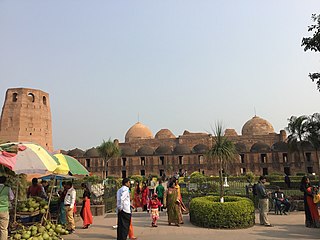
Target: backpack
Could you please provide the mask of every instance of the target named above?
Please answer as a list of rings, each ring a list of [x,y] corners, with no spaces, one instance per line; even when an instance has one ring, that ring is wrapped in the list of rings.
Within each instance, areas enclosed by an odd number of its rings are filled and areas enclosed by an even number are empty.
[[[252,187],[252,191],[253,195],[257,195],[257,185],[255,182]]]

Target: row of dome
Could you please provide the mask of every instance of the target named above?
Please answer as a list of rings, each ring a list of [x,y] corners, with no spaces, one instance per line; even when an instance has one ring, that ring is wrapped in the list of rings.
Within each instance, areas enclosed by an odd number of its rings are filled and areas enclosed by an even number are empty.
[[[271,133],[274,133],[274,129],[272,125],[266,120],[257,116],[255,116],[249,120],[243,125],[242,130],[242,135],[246,136],[259,135],[267,135]],[[127,132],[125,136],[125,142],[129,142],[135,139],[152,139],[153,135],[150,129],[146,126],[139,122],[135,123]],[[156,133],[155,138],[157,139],[161,139],[176,138],[176,136],[168,129],[162,129]],[[225,134],[231,136],[238,136],[237,132],[233,129],[227,129]]]
[[[162,145],[158,147],[154,150],[154,149],[148,146],[144,146],[140,147],[137,151],[129,147],[125,146],[119,147],[121,148],[121,152],[123,156],[135,156],[135,155],[139,156],[160,155],[172,155],[170,154],[178,155],[182,155],[194,153],[195,154],[203,154],[207,153],[209,149],[207,145],[201,144],[197,144],[191,149],[187,146],[182,144],[178,144],[172,149],[170,146]],[[285,142],[278,142],[274,144],[270,147],[267,143],[257,142],[250,147],[250,152],[255,153],[268,152],[272,151],[281,152],[288,152],[288,144]],[[96,148],[92,148],[85,151],[77,148],[64,153],[71,156],[78,157],[99,157],[99,153]],[[244,143],[236,143],[235,145],[238,152],[242,153],[246,153],[248,148]],[[311,146],[306,143],[304,147],[307,150],[311,150]]]

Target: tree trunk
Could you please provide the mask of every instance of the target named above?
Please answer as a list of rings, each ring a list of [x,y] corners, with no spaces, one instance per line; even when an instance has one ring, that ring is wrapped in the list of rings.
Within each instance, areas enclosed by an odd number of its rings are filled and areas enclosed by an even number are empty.
[[[221,159],[219,159],[220,167],[219,175],[220,191],[220,202],[221,202],[225,201],[223,200],[224,194],[223,178],[223,176],[222,172],[223,168],[222,164],[223,164]]]
[[[316,157],[318,161],[318,185],[320,182],[320,161],[318,153],[318,149],[316,147],[315,151],[316,149]]]

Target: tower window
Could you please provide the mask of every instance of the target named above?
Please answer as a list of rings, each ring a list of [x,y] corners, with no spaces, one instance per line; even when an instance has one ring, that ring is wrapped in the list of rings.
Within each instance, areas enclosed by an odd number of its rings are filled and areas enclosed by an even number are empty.
[[[12,97],[12,101],[15,102],[17,102],[17,96],[18,94],[17,93],[13,93]]]
[[[267,163],[267,155],[265,154],[261,154],[261,163]]]
[[[45,96],[43,96],[43,104],[46,105],[47,105],[47,100]]]
[[[29,95],[27,95],[30,101],[32,102],[36,101],[35,100],[34,94],[30,93],[27,94]]]

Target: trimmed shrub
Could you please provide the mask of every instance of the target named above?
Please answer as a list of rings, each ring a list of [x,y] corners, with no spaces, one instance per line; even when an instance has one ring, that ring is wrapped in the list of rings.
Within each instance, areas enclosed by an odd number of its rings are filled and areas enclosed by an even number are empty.
[[[232,196],[228,196],[224,197],[224,203],[220,203],[220,198],[217,196],[206,196],[192,199],[190,206],[190,221],[195,225],[200,227],[209,228],[245,228],[252,227],[255,222],[254,206],[252,201],[247,198]]]

